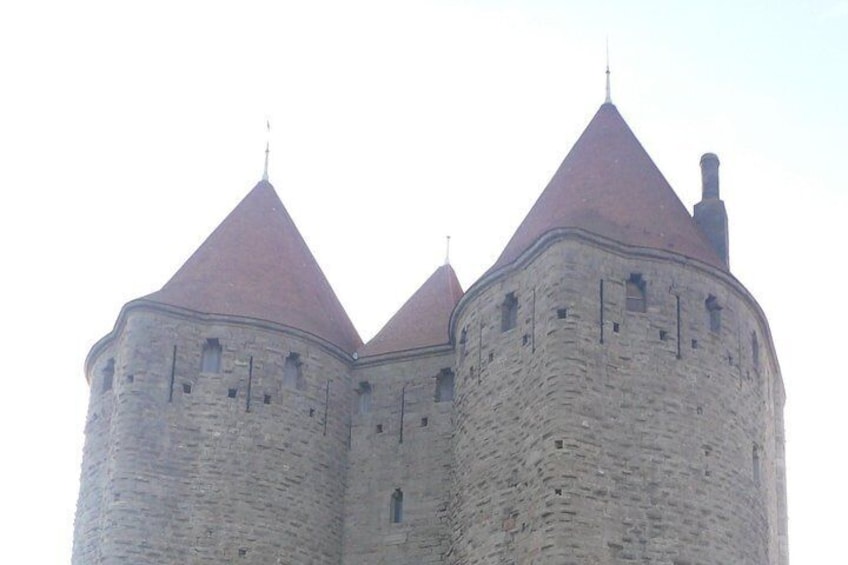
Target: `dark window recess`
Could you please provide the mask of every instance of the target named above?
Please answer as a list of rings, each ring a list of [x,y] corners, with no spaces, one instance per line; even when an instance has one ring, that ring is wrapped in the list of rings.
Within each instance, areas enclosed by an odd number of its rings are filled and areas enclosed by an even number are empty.
[[[567,308],[561,308],[557,309],[557,318],[560,319],[566,319],[568,315],[568,311]]]
[[[667,341],[668,337],[668,332],[665,330],[660,330],[659,333],[659,337],[661,341]]]
[[[313,408],[309,408],[309,412],[308,413],[310,418],[314,417],[315,413],[315,409]]]
[[[558,449],[563,449],[563,440],[555,440],[555,448]]]
[[[403,519],[403,493],[401,489],[397,487],[391,496],[390,505],[390,517],[392,523],[401,523]]]
[[[239,548],[238,551],[238,556],[241,557],[245,557],[247,553],[247,549],[245,548]]]
[[[454,398],[454,373],[449,369],[442,369],[440,373],[436,378],[436,385],[435,402],[451,402]]]
[[[464,356],[466,352],[467,338],[467,328],[462,328],[459,341],[460,347],[460,353]]]
[[[488,356],[488,360],[490,363],[493,362],[494,358],[494,354],[493,352],[489,352]]]
[[[110,358],[107,362],[102,372],[102,381],[101,392],[105,393],[106,392],[111,390],[113,386],[114,370],[115,362],[114,358]]]
[[[633,273],[625,283],[626,293],[626,307],[627,311],[636,312],[646,312],[646,283],[643,279],[641,274],[637,273]]]
[[[383,425],[381,424],[377,424],[375,428],[376,433],[381,434],[379,433],[383,433]]]
[[[501,306],[501,312],[502,316],[501,331],[505,332],[516,327],[517,323],[518,303],[515,293],[511,292],[506,295]]]
[[[228,398],[234,399],[237,395],[237,389],[235,388],[229,388],[228,391]]]
[[[721,329],[721,315],[722,307],[715,296],[709,295],[705,302],[705,307],[708,313],[709,327],[712,332],[719,332]]]
[[[560,488],[556,488],[555,490],[554,488],[555,495],[561,496],[562,494],[562,489]]]
[[[185,394],[190,394],[192,391],[192,385],[189,383],[183,383],[182,387]]]
[[[303,389],[304,385],[302,375],[302,363],[299,354],[295,353],[292,353],[286,357],[283,370],[283,385],[290,388]]]
[[[698,415],[702,415],[703,414],[703,410],[702,406],[697,406],[696,408],[696,412]]]
[[[358,408],[360,414],[368,414],[371,410],[372,389],[370,383],[364,381],[359,383],[359,388],[357,389],[358,397]]]
[[[429,422],[427,417],[423,417],[422,419],[421,417],[421,424],[420,422],[421,427],[428,427],[428,424]]]
[[[613,325],[613,332],[615,333],[619,333],[620,331],[620,325],[618,322],[614,322]]]
[[[530,342],[530,335],[528,334],[524,334],[522,338],[522,344],[524,345],[528,345]]]
[[[215,373],[219,373],[221,365],[222,347],[218,339],[216,338],[208,338],[204,344],[202,349],[201,372]]]
[[[127,382],[129,383],[133,383],[134,381],[134,375],[132,374],[128,374],[126,378]]]
[[[698,341],[696,339],[692,339],[691,341],[691,345],[692,349],[697,349],[699,344],[698,345]]]
[[[271,395],[269,394],[265,394],[263,398],[263,403],[267,405],[271,403]]]

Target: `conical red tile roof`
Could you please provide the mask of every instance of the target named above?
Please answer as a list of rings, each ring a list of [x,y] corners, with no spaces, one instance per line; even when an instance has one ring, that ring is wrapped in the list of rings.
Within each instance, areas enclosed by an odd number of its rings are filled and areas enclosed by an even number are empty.
[[[386,324],[359,352],[360,357],[414,349],[445,344],[449,343],[449,322],[452,311],[462,296],[463,291],[452,267],[448,263],[438,268]]]
[[[354,352],[362,343],[358,334],[270,182],[263,181],[255,186],[166,284],[162,289],[146,297],[150,300],[206,313],[240,316],[275,322],[318,336],[348,352]]]
[[[490,271],[510,264],[547,232],[559,228],[578,228],[628,245],[666,250],[699,260],[722,269],[727,269],[673,190],[629,128],[614,105],[606,102],[600,108],[567,156]]]

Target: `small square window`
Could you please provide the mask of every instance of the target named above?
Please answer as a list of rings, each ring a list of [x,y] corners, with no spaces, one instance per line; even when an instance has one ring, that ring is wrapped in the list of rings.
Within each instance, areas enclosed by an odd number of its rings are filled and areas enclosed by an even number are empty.
[[[228,390],[228,398],[234,399],[237,395],[237,389],[235,388],[231,388],[229,389]]]

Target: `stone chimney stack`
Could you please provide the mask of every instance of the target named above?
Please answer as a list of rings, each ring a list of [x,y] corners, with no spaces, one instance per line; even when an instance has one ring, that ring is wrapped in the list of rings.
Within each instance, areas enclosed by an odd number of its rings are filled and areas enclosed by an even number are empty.
[[[712,153],[707,153],[702,156],[700,161],[702,181],[702,200],[694,206],[694,218],[697,224],[707,237],[727,268],[729,269],[729,254],[728,221],[724,202],[720,199],[718,170],[720,162],[717,156]]]

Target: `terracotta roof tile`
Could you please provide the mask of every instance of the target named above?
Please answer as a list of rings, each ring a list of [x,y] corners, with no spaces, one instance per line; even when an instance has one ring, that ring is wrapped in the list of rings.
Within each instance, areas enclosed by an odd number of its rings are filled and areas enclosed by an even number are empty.
[[[463,291],[452,267],[447,264],[438,268],[372,339],[358,351],[360,356],[366,356],[408,350],[449,343],[448,325],[451,314],[462,295]]]
[[[270,321],[292,327],[320,337],[348,352],[354,352],[361,344],[361,339],[271,184],[265,180],[255,186],[166,284],[162,289],[149,295],[147,299],[206,313],[241,316]]]
[[[605,103],[600,108],[567,156],[490,271],[510,264],[547,232],[557,228],[578,228],[628,245],[666,250],[699,260],[722,269],[726,269],[707,239],[612,103]]]

